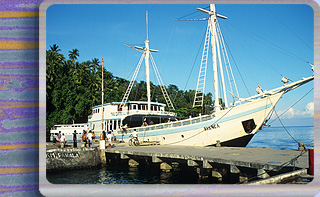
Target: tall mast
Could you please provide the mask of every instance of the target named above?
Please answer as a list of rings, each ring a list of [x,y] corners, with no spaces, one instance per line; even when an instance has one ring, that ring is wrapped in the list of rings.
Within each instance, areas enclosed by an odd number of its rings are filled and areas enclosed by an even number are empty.
[[[214,106],[214,110],[216,111],[220,111],[221,107],[219,101],[219,87],[218,82],[219,84],[217,61],[218,63],[217,54],[217,47],[219,47],[219,42],[218,44],[216,25],[217,27],[217,17],[225,19],[228,17],[226,17],[216,13],[215,10],[215,6],[214,4],[210,4],[210,10],[205,10],[201,8],[197,8],[197,10],[207,14],[209,15],[208,24],[211,35],[211,40],[212,56],[213,64],[214,84],[214,100],[215,98]],[[197,102],[201,102],[201,105],[203,105],[203,100],[202,101],[198,101],[197,98],[199,97],[203,99],[204,96],[204,81],[203,83],[203,87],[198,88],[197,84],[197,91],[195,95],[194,106],[198,106],[196,104]],[[203,74],[201,72],[204,72],[204,76],[206,74],[204,68],[204,71],[200,68],[198,83],[199,85],[200,78]],[[222,83],[223,87],[225,86],[224,81],[223,75],[223,71],[221,70]],[[218,52],[220,62],[220,66],[222,69],[221,63],[220,52],[219,54]],[[225,88],[223,88],[224,92],[225,99],[226,99]],[[198,89],[200,90],[198,96]],[[205,61],[206,59],[208,57],[205,57]],[[204,66],[206,69],[206,64]],[[206,48],[203,49],[206,50]],[[219,52],[219,48],[218,51]]]
[[[146,11],[146,26],[147,38],[145,42],[145,59],[146,75],[147,91],[148,107],[148,112],[152,111],[151,110],[151,101],[150,84],[150,77],[149,62],[150,52],[148,36],[148,11]]]
[[[104,88],[103,83],[104,85],[103,80],[103,57],[102,59],[102,80],[101,84],[102,82],[101,88],[102,86],[101,96],[102,94],[102,107],[101,111],[102,113],[101,124],[101,128],[103,132],[104,129],[104,122],[103,124],[104,120],[103,122],[104,118],[104,105],[103,107],[104,103]]]
[[[215,41],[216,31],[216,21],[215,6],[214,4],[210,4],[210,17],[208,22],[210,23],[211,39],[212,54],[213,64],[214,83],[214,93],[215,97],[214,108],[215,111],[220,111],[219,96],[218,76],[217,64],[216,51],[216,45]]]
[[[151,58],[151,62],[154,67],[155,65],[154,61],[151,55],[151,52],[158,52],[158,50],[151,49],[149,48],[148,31],[148,11],[146,11],[146,34],[147,34],[145,42],[145,47],[142,47],[138,46],[132,47],[128,45],[125,45],[142,53],[141,59],[140,59],[135,72],[134,75],[131,80],[124,96],[121,102],[120,107],[120,108],[124,106],[128,98],[138,72],[139,72],[140,66],[142,64],[143,58],[143,56],[145,60],[146,74],[147,94],[147,100],[148,98],[147,104],[148,102],[147,109],[150,114],[151,110],[151,100],[150,81],[150,73],[149,62],[150,56]],[[169,97],[167,94],[167,99],[165,95],[166,101],[171,99]],[[170,105],[173,109],[173,107],[172,103],[167,105],[170,107]],[[139,51],[142,50],[144,51]]]

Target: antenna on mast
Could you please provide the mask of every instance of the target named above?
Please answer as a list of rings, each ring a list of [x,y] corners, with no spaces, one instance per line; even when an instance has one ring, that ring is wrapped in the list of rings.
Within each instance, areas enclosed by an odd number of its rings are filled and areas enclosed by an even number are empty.
[[[148,10],[146,10],[146,25],[147,37],[147,41],[148,39]]]

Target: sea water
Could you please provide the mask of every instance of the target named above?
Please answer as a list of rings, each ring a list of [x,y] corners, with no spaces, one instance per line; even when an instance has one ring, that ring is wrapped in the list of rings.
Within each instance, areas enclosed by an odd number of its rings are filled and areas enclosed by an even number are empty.
[[[198,179],[198,174],[191,172],[181,172],[177,166],[173,165],[173,171],[164,173],[157,169],[148,166],[141,168],[130,168],[127,166],[120,166],[122,167],[113,166],[105,168],[69,171],[57,173],[47,173],[47,177],[48,181],[54,184],[199,184],[214,183],[212,180]],[[246,147],[251,148],[263,148],[287,149],[298,150],[298,142],[303,142],[307,148],[312,147],[313,146],[314,132],[314,126],[290,126],[285,128],[281,127],[267,127],[257,133]]]

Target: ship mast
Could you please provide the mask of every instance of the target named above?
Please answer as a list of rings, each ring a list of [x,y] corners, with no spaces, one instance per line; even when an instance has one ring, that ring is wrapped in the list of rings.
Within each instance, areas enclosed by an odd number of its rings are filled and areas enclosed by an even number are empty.
[[[102,90],[101,89],[102,102],[102,106],[101,113],[102,111],[101,124],[101,128],[103,132],[104,128],[103,125],[104,127],[103,119],[104,121],[104,105],[103,107],[104,103],[104,88],[103,84],[104,86],[103,79],[104,81],[103,76],[103,57],[102,59],[102,80],[101,84]]]
[[[213,65],[214,83],[214,90],[215,96],[214,109],[215,111],[219,111],[221,108],[221,107],[219,103],[219,95],[218,76],[218,72],[216,54],[216,44],[215,40],[216,34],[216,20],[215,8],[214,4],[210,4],[210,11],[209,13],[210,17],[208,22],[209,22],[210,29],[211,33],[211,41],[212,53]]]
[[[147,91],[147,95],[148,103],[147,105],[149,114],[151,111],[151,102],[150,79],[150,75],[149,62],[150,52],[148,36],[148,11],[146,11],[146,29],[147,37],[145,43],[145,54],[144,52],[145,59],[146,75]]]
[[[142,55],[137,66],[133,76],[126,91],[119,107],[120,108],[122,108],[125,104],[129,96],[133,86],[138,73],[143,60],[144,59],[145,60],[146,74],[147,94],[147,109],[150,114],[151,112],[151,106],[150,75],[150,60],[155,72],[162,92],[167,103],[168,107],[170,110],[174,110],[174,107],[166,90],[159,73],[154,60],[151,54],[151,52],[158,52],[158,50],[152,49],[151,50],[149,46],[148,31],[148,11],[146,11],[146,34],[147,34],[144,47],[140,47],[138,46],[132,47],[128,45],[125,45],[136,50],[137,51],[142,53]]]
[[[219,102],[219,91],[218,64],[217,53],[219,58],[220,66],[221,78],[224,96],[225,102],[227,102],[224,78],[223,73],[221,58],[219,48],[220,48],[218,39],[217,30],[217,17],[221,18],[226,19],[227,17],[220,15],[215,12],[215,5],[210,3],[210,10],[205,10],[201,8],[197,8],[197,10],[209,15],[208,22],[208,30],[206,36],[206,40],[200,69],[196,93],[195,94],[194,102],[193,106],[203,106],[204,93],[205,83],[205,79],[208,54],[208,43],[210,39],[211,39],[212,56],[213,64],[214,86],[214,100],[215,98],[214,107],[214,111],[221,111],[221,106]],[[202,20],[201,18],[197,20]],[[210,37],[211,34],[211,38]]]

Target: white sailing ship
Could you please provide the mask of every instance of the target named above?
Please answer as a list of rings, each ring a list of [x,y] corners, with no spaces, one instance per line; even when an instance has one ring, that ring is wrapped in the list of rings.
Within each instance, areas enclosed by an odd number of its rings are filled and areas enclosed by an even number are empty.
[[[150,59],[155,71],[169,109],[174,111],[174,107],[167,93],[153,59],[151,53],[158,51],[149,48],[148,31],[148,19],[147,22],[147,37],[144,47],[136,47],[134,48],[142,53],[141,57],[131,81],[125,94],[121,102],[115,102],[103,104],[92,108],[92,113],[88,118],[88,123],[91,130],[98,134],[104,130],[113,132],[117,139],[127,142],[130,138],[130,134],[135,130],[138,133],[139,141],[156,141],[163,145],[167,144],[174,145],[201,146],[209,146],[213,145],[232,146],[242,147],[246,146],[259,129],[261,129],[282,95],[300,86],[313,80],[314,76],[307,77],[295,82],[288,83],[289,81],[284,77],[282,78],[283,86],[270,90],[263,91],[258,85],[257,94],[248,98],[240,98],[238,92],[233,75],[222,34],[217,19],[226,19],[226,17],[216,13],[214,4],[210,4],[210,10],[206,10],[199,8],[197,10],[207,14],[209,18],[203,19],[208,21],[205,39],[196,91],[194,99],[193,107],[201,107],[203,104],[206,74],[209,51],[210,47],[212,51],[214,82],[214,111],[208,115],[200,115],[197,117],[190,117],[186,119],[178,119],[175,113],[171,112],[165,111],[165,104],[150,101],[150,91],[149,66]],[[128,101],[128,98],[143,60],[145,61],[146,73],[147,95],[148,101]],[[237,100],[228,105],[227,93],[224,76],[223,64],[226,65],[226,75],[228,76],[232,94]],[[221,106],[218,98],[223,98],[225,106]],[[219,87],[222,87],[223,94],[219,96]],[[218,84],[220,80],[222,84]]]

